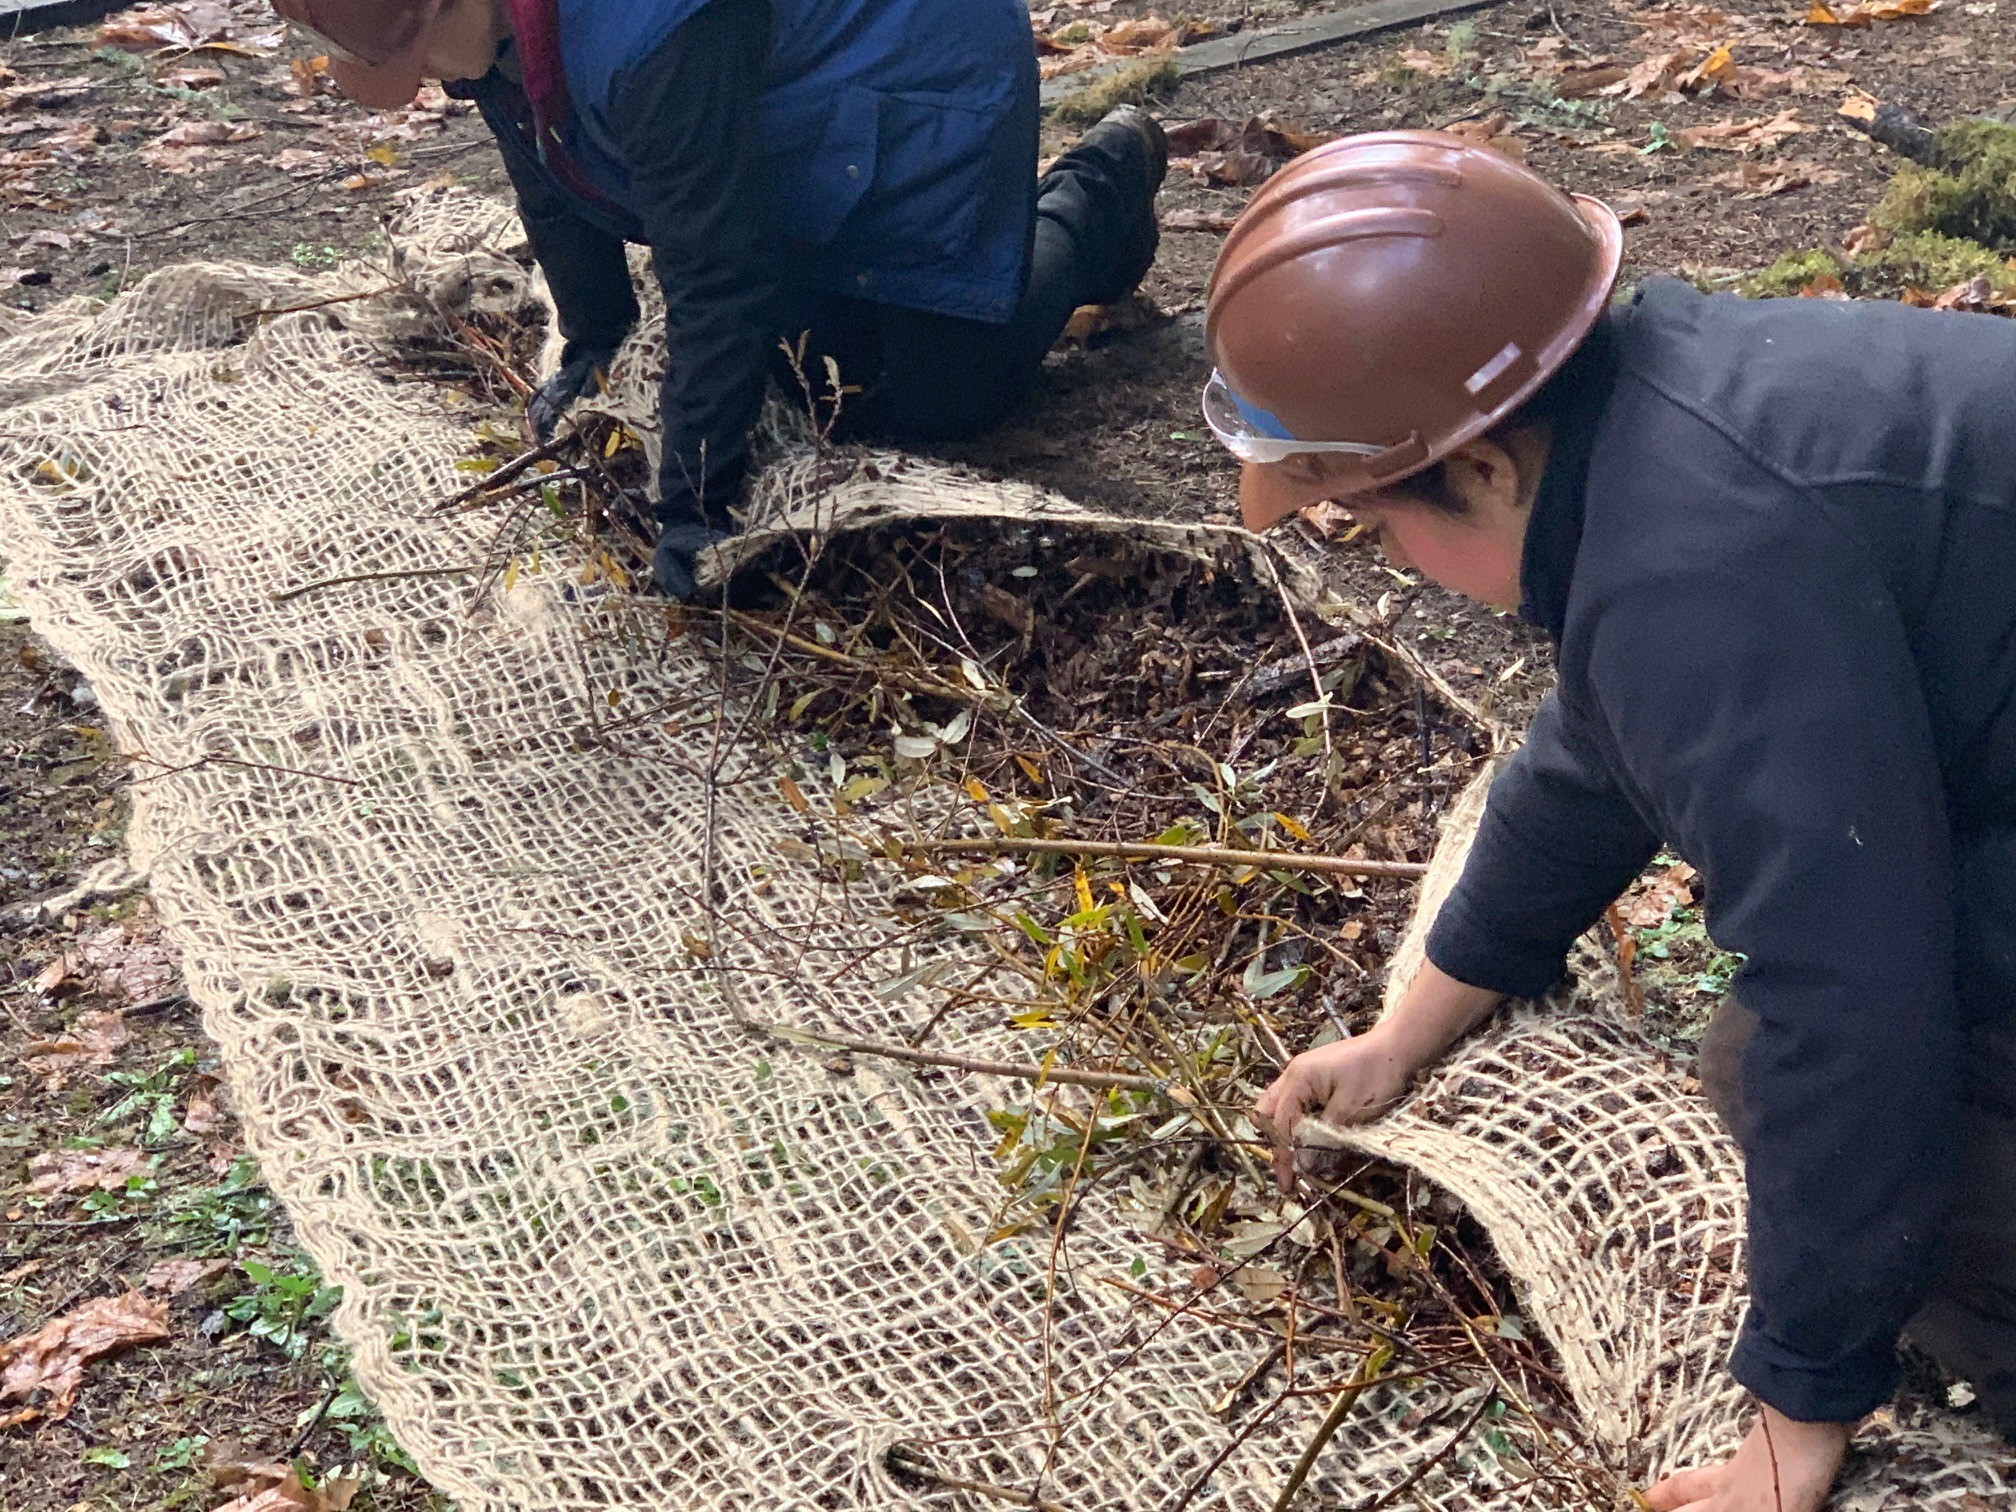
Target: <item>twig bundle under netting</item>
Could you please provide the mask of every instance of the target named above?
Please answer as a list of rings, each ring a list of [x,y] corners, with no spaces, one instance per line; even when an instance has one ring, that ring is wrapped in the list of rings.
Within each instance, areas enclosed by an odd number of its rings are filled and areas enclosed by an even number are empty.
[[[37,625],[93,679],[124,747],[149,762],[129,833],[243,1108],[248,1142],[332,1282],[360,1378],[427,1473],[467,1509],[1018,1504],[1093,1509],[1614,1506],[1629,1478],[1727,1447],[1741,1407],[1717,1372],[1740,1308],[1740,1180],[1731,1147],[1592,971],[1556,1015],[1507,1016],[1383,1123],[1342,1137],[1358,1155],[1280,1206],[1241,1107],[1291,1041],[1374,1013],[1378,962],[1418,957],[1419,920],[1397,944],[1403,881],[1293,868],[1289,852],[1404,866],[1485,740],[1416,689],[1372,627],[1323,624],[1300,572],[1228,532],[1168,531],[1144,549],[1049,497],[909,461],[795,449],[763,475],[745,558],[791,523],[822,546],[745,571],[726,612],[683,612],[631,597],[621,530],[584,535],[577,494],[616,515],[653,330],[620,362],[606,426],[521,494],[498,472],[465,508],[475,414],[397,370],[442,302],[513,250],[507,217],[436,196],[402,237],[398,293],[291,308],[358,287],[245,268],[169,270],[103,308],[65,307],[0,345],[0,540]],[[2008,1497],[2009,1461],[1939,1424],[1896,1426],[1858,1508]],[[1282,863],[931,850],[991,836],[1029,846],[1138,842],[1281,853]],[[1427,889],[1447,884],[1473,790]]]

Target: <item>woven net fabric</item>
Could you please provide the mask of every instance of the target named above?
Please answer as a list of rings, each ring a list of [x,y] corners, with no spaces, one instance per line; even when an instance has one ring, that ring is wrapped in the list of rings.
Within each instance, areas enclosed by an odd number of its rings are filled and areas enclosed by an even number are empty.
[[[488,577],[496,520],[431,508],[463,484],[474,406],[391,366],[386,344],[460,309],[503,309],[538,296],[507,211],[439,193],[416,201],[388,265],[324,275],[220,264],[165,269],[105,306],[76,300],[0,334],[0,553],[38,628],[91,678],[137,773],[129,835],[242,1109],[248,1145],[343,1301],[334,1321],[399,1440],[463,1510],[973,1505],[965,1480],[1075,1511],[1270,1508],[1356,1356],[1306,1358],[1305,1392],[1256,1411],[1223,1404],[1275,1341],[1230,1315],[1145,1307],[1140,1293],[1186,1294],[1190,1267],[1144,1239],[1161,1192],[1123,1186],[1083,1204],[1066,1242],[1003,1225],[987,1115],[1028,1088],[861,1059],[847,1075],[756,1023],[895,1042],[932,1011],[925,967],[985,965],[969,941],[899,928],[877,874],[837,887],[774,784],[776,763],[738,667],[559,548]],[[1737,1159],[1681,1076],[1626,1021],[1594,968],[1571,1001],[1506,1017],[1431,1076],[1402,1113],[1344,1138],[1419,1169],[1487,1223],[1584,1419],[1575,1449],[1622,1481],[1732,1444],[1742,1406],[1718,1371],[1741,1310],[1741,1191]],[[1425,1376],[1370,1388],[1313,1467],[1307,1504],[1477,1509],[1548,1504],[1542,1453],[1508,1418],[1509,1454],[1449,1441],[1475,1401]],[[758,484],[752,529],[838,530],[933,511],[1126,531],[1037,492],[888,454],[850,462],[788,446]],[[2011,1461],[1954,1422],[1901,1415],[1883,1430],[1844,1507],[2008,1505]],[[1023,1059],[1027,1038],[975,1025],[947,1047],[980,1058]],[[1250,542],[1199,530],[1169,544],[1254,572]],[[1474,791],[1437,860],[1428,906],[1460,862]],[[894,1446],[939,1475],[925,1484],[891,1470]],[[607,400],[649,422],[629,382]]]

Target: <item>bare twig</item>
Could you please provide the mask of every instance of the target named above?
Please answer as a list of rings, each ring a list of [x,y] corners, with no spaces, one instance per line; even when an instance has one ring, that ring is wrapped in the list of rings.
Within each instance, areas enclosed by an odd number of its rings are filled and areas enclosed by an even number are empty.
[[[1420,878],[1428,870],[1424,863],[1363,860],[1337,856],[1199,846],[1166,845],[1144,842],[1117,842],[1068,839],[1026,839],[1006,836],[903,842],[904,850],[919,854],[1052,854],[1236,867],[1247,866],[1286,871],[1309,871],[1356,877]]]
[[[1378,1377],[1383,1367],[1376,1353],[1367,1356],[1353,1382],[1339,1391],[1290,1474],[1274,1504],[1273,1512],[1288,1512],[1311,1472],[1317,1459],[1364,1392]]]
[[[331,587],[365,582],[405,580],[466,575],[477,570],[471,567],[447,567],[449,568],[415,569],[345,575],[317,580],[269,595],[270,603],[283,604],[317,591]]]
[[[1023,1491],[948,1475],[910,1457],[908,1452],[898,1447],[890,1449],[887,1456],[891,1469],[949,1488],[961,1490],[992,1499],[1034,1509],[1038,1512],[1068,1512],[1063,1508]]]
[[[501,464],[476,482],[448,499],[434,506],[430,513],[444,513],[501,487],[540,462],[555,459],[576,442],[575,434],[570,431],[552,440],[532,448]]]
[[[1353,1508],[1349,1512],[1381,1512],[1405,1495],[1439,1464],[1446,1460],[1477,1426],[1497,1399],[1495,1392],[1486,1390],[1475,1408],[1464,1422],[1439,1449],[1427,1458],[1417,1463],[1399,1483],[1386,1492]]]
[[[786,1041],[916,1064],[1044,1083],[1062,1083],[1115,1090],[1167,1093],[1171,1084],[1168,1079],[975,1058],[850,1037],[820,1033],[745,1018],[744,1026]]]

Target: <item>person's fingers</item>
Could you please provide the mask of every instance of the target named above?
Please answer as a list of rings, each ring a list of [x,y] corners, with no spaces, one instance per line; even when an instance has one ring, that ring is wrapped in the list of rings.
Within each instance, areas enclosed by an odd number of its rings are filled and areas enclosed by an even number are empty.
[[[1650,1512],[1680,1512],[1702,1504],[1719,1490],[1727,1467],[1718,1465],[1681,1472],[1658,1482],[1645,1493],[1645,1503]]]

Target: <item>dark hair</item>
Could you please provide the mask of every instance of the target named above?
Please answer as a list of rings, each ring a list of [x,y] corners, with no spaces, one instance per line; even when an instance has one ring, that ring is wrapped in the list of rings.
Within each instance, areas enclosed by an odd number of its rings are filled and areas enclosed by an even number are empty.
[[[1589,371],[1604,362],[1612,335],[1609,318],[1600,319],[1580,348],[1523,404],[1483,436],[1502,445],[1508,435],[1538,426],[1554,426],[1578,404],[1588,402]],[[1465,517],[1469,511],[1466,503],[1449,484],[1446,461],[1439,460],[1396,483],[1393,488],[1438,513],[1455,518]]]

